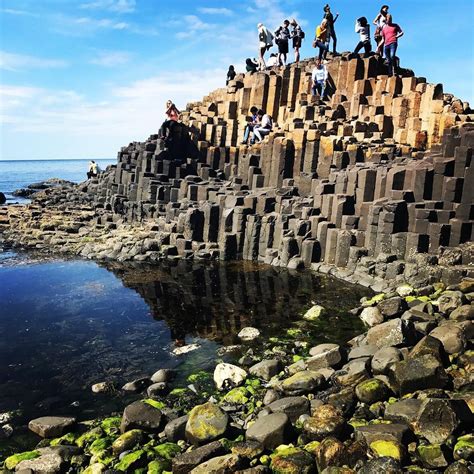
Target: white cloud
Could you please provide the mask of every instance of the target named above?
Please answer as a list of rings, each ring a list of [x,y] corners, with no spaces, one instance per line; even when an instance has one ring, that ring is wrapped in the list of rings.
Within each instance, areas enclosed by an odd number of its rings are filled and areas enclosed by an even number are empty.
[[[135,11],[136,4],[136,0],[96,0],[96,1],[85,3],[80,5],[80,9],[87,9],[91,10],[94,9],[98,9],[110,11],[120,13],[130,13]]]
[[[129,27],[128,23],[124,22],[118,22],[107,18],[101,19],[96,19],[88,17],[81,17],[73,19],[73,22],[79,25],[84,25],[93,29],[106,28],[119,30],[123,30]]]
[[[0,11],[2,13],[11,14],[9,15],[26,16],[37,16],[33,13],[25,10],[12,9],[8,8],[2,8]]]
[[[185,23],[185,29],[177,33],[176,36],[179,39],[184,39],[189,38],[201,32],[210,30],[213,26],[212,24],[204,22],[196,15],[184,15],[183,19]]]
[[[229,16],[233,14],[233,11],[227,8],[220,8],[204,7],[202,7],[197,9],[200,13],[212,15],[216,15]]]
[[[97,53],[96,57],[92,58],[89,62],[96,65],[107,67],[112,67],[122,65],[128,63],[130,59],[130,53],[123,51],[102,51]]]
[[[0,51],[0,69],[11,71],[17,71],[30,69],[53,68],[62,68],[68,65],[67,61],[61,60],[44,58],[19,54],[9,53],[5,51]]]

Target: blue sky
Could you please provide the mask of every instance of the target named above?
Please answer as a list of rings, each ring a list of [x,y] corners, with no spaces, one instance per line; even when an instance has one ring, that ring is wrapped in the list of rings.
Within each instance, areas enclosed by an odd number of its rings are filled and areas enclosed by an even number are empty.
[[[274,30],[284,18],[296,17],[308,35],[302,49],[302,57],[312,56],[311,39],[316,24],[320,21],[325,1],[305,0],[231,0],[226,2],[209,0],[0,0],[0,100],[1,126],[0,159],[36,159],[114,157],[120,147],[132,141],[141,140],[156,132],[163,119],[164,102],[170,97],[182,108],[187,101],[199,99],[208,92],[224,84],[227,67],[232,63],[242,71],[245,57],[256,56],[257,35],[256,24],[261,21]],[[394,19],[406,32],[400,41],[398,54],[404,67],[409,67],[432,82],[443,82],[444,90],[474,104],[473,51],[474,0],[398,0],[389,2]],[[331,2],[332,10],[341,14],[337,22],[338,50],[351,50],[358,40],[353,28],[355,17],[366,16],[372,20],[381,4],[373,0],[341,0]]]

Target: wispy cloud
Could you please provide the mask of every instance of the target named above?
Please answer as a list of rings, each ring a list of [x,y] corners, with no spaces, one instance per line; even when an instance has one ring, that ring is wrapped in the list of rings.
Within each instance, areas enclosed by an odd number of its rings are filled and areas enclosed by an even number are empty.
[[[226,8],[201,7],[202,8],[198,8],[198,11],[203,14],[213,15],[230,16],[233,14],[233,11],[227,8]]]
[[[136,0],[96,0],[96,1],[84,3],[80,5],[80,9],[97,10],[105,10],[120,13],[130,13],[135,11],[136,4]]]
[[[18,71],[31,69],[54,68],[62,68],[68,66],[67,62],[63,60],[44,58],[34,56],[10,53],[5,51],[0,51],[0,69],[11,71]]]
[[[71,20],[78,25],[83,25],[95,29],[105,28],[109,29],[122,30],[129,28],[129,24],[125,22],[119,22],[108,18],[100,19],[96,19],[89,17],[81,17]]]
[[[185,30],[179,32],[175,35],[179,39],[185,39],[193,36],[197,33],[210,30],[214,26],[210,23],[207,23],[201,20],[198,16],[194,15],[184,15],[183,19],[185,23]]]
[[[130,58],[130,53],[123,51],[101,51],[93,58],[89,62],[96,65],[107,67],[113,67],[125,64],[129,62]]]
[[[32,12],[30,12],[26,10],[22,10],[6,8],[2,8],[1,10],[0,8],[0,13],[2,13],[19,16],[36,16],[36,14]]]

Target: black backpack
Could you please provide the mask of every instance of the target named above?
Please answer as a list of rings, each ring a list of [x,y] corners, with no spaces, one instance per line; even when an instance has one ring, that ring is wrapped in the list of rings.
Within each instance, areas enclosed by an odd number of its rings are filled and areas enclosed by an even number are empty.
[[[305,38],[305,32],[302,30],[300,30],[300,38],[303,39]]]

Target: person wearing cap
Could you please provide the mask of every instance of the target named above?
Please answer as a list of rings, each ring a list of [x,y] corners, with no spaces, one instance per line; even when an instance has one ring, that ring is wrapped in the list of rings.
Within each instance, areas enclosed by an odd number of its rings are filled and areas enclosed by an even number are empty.
[[[265,53],[273,46],[273,42],[274,36],[262,23],[258,23],[257,27],[258,31],[259,39],[259,55],[258,64],[260,70],[265,70],[266,66],[264,58]]]
[[[295,62],[298,63],[300,58],[300,53],[299,51],[301,47],[303,39],[305,35],[297,21],[294,18],[290,20],[290,24],[292,27],[291,36],[294,50],[295,54]]]

